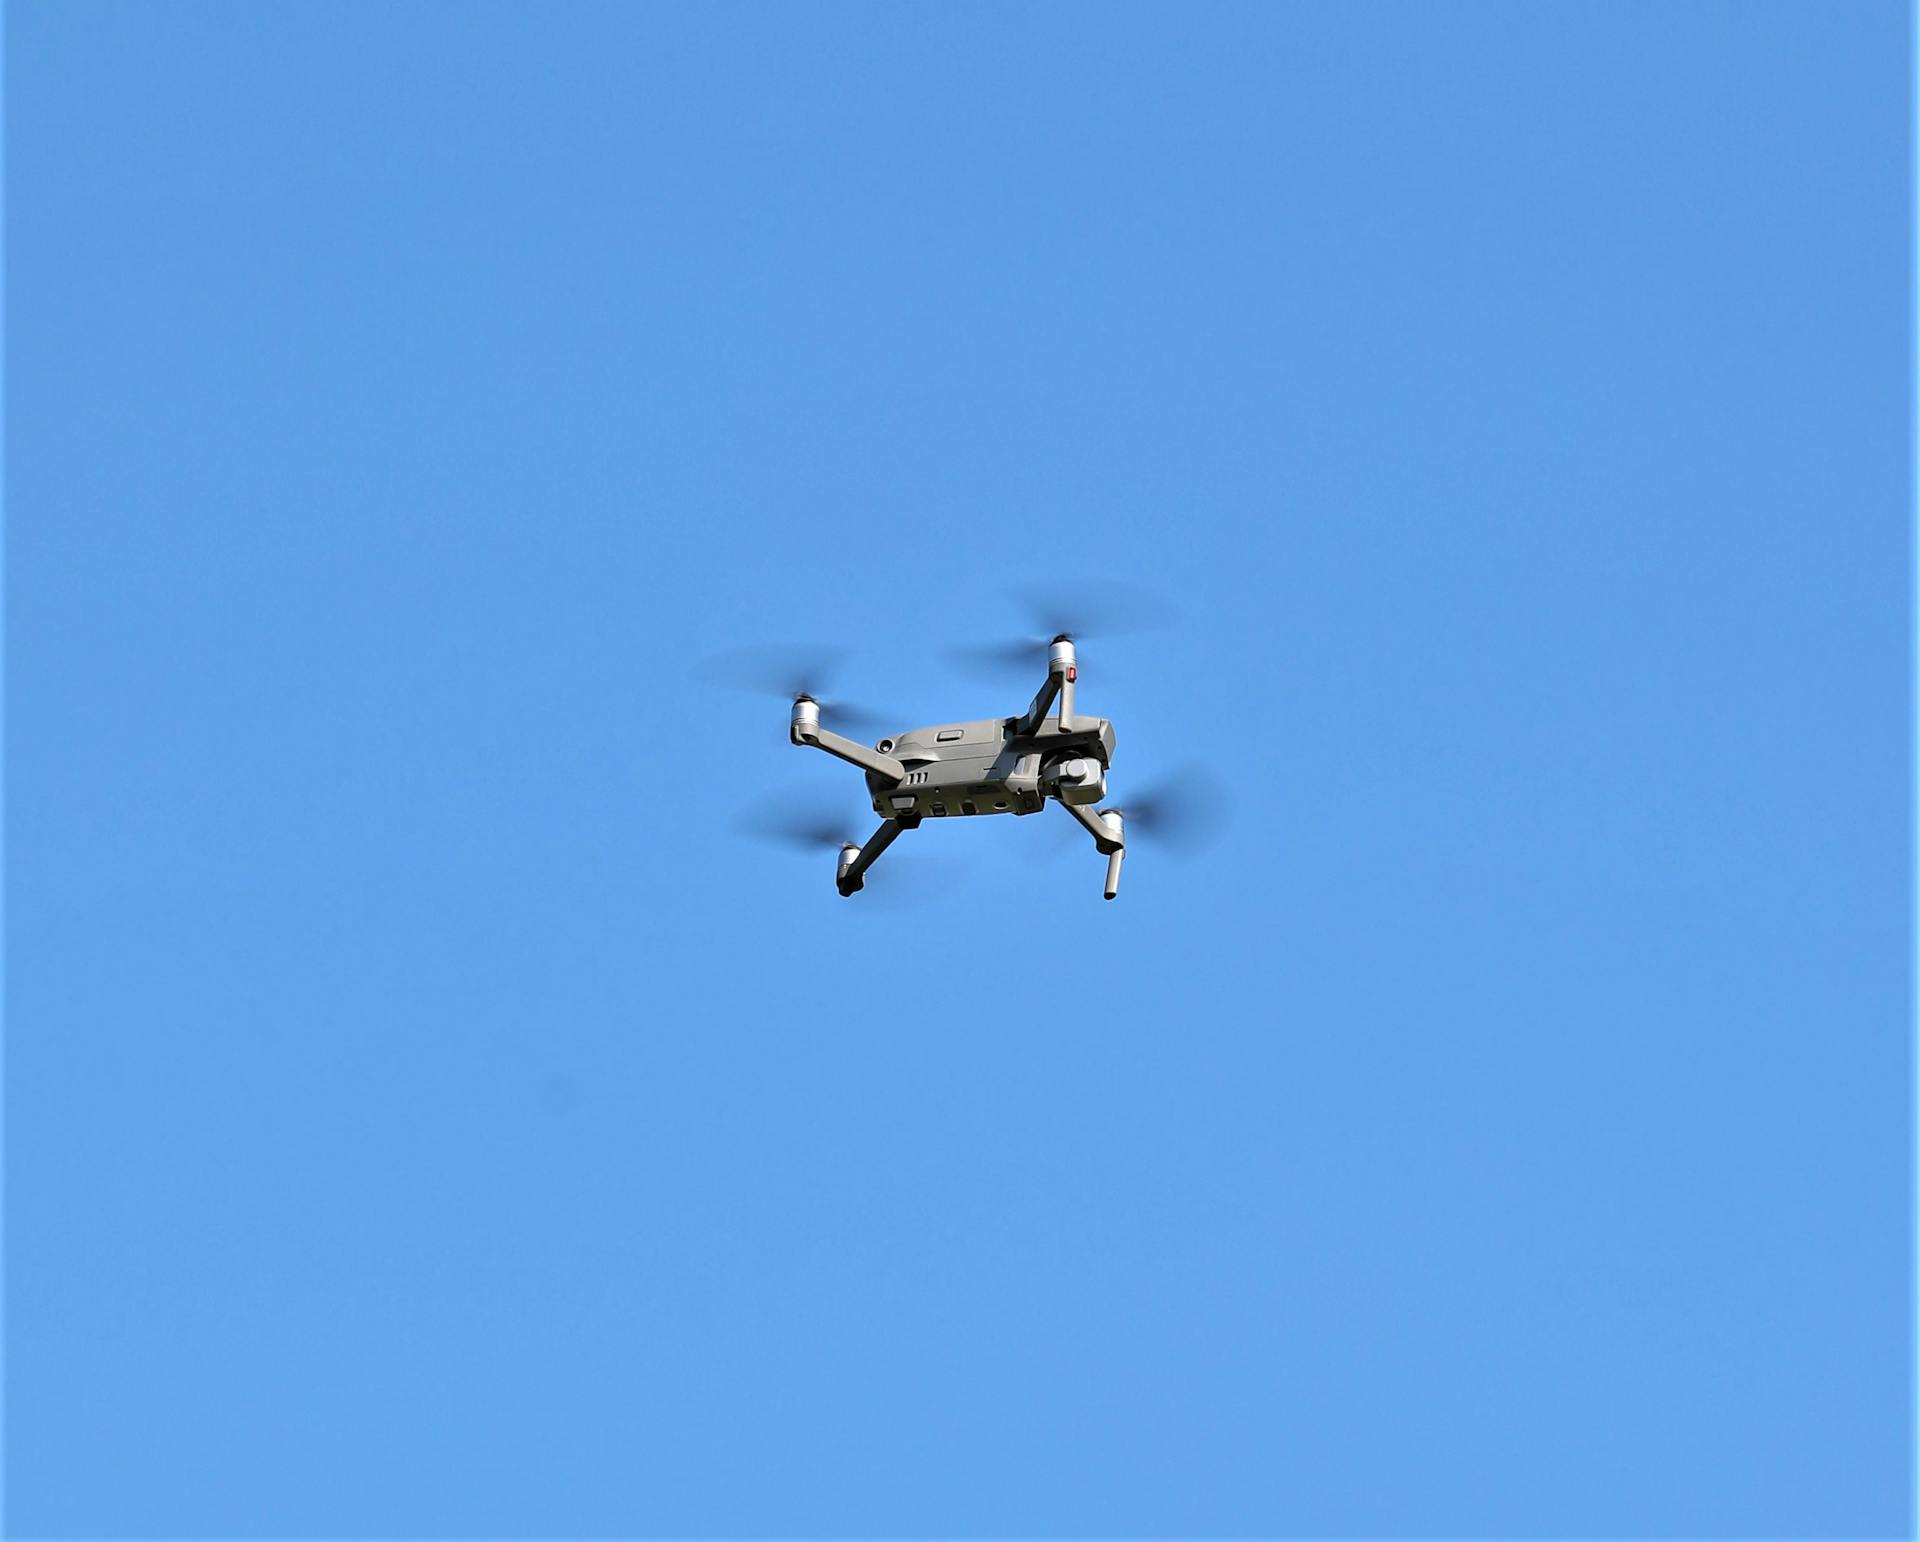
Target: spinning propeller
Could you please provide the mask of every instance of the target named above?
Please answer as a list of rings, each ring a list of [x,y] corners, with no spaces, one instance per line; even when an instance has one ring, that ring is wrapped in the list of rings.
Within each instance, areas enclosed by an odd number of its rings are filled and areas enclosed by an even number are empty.
[[[886,712],[830,695],[828,685],[841,671],[845,655],[841,651],[801,646],[738,649],[704,659],[691,671],[696,682],[792,701],[805,697],[819,705],[824,720],[858,731],[877,731],[898,726],[899,719]]]
[[[1121,804],[1109,806],[1122,815],[1128,844],[1143,836],[1156,845],[1165,844],[1175,856],[1188,857],[1212,844],[1228,823],[1231,813],[1229,787],[1224,778],[1200,765],[1190,764],[1153,783]]]
[[[1233,810],[1230,785],[1224,777],[1197,763],[1188,763],[1124,795],[1125,784],[1115,788],[1115,800],[1101,805],[1096,813],[1116,813],[1121,816],[1123,837],[1129,851],[1151,848],[1183,861],[1200,854],[1215,844],[1231,821]],[[1047,849],[1056,856],[1083,843],[1083,834],[1067,821],[1049,817],[1045,829]]]
[[[761,840],[805,850],[836,849],[848,843],[858,844],[858,838],[852,835],[850,821],[818,800],[809,802],[788,799],[765,802],[745,814],[737,823],[740,831]]]
[[[762,799],[735,821],[736,830],[754,839],[808,853],[857,847],[862,844],[838,799],[830,801],[810,792],[796,790]],[[877,869],[868,872],[863,886],[867,894],[862,908],[896,910],[925,903],[942,885],[951,887],[966,867],[957,861],[917,853],[902,866],[897,861],[876,884]]]
[[[984,645],[965,645],[948,650],[949,657],[961,667],[976,673],[993,675],[1030,670],[1052,640],[1062,636],[1079,645],[1089,640],[1100,642],[1163,628],[1177,619],[1173,606],[1138,585],[1111,582],[1075,584],[1063,589],[1024,588],[1013,595],[1031,630],[1015,638]]]

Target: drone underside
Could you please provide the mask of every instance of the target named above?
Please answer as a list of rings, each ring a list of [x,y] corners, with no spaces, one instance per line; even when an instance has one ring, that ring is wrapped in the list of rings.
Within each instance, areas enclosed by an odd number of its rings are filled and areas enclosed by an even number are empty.
[[[1047,679],[1023,716],[926,727],[879,741],[872,749],[822,727],[818,702],[801,694],[792,702],[791,742],[821,749],[864,769],[873,808],[884,821],[863,846],[842,845],[836,869],[836,888],[845,897],[860,890],[867,869],[902,831],[916,828],[924,818],[973,817],[999,813],[1032,814],[1054,799],[1085,828],[1108,859],[1105,896],[1115,898],[1125,849],[1122,811],[1093,809],[1104,796],[1116,738],[1110,721],[1076,717],[1073,710],[1077,665],[1073,641],[1062,634],[1049,647]]]

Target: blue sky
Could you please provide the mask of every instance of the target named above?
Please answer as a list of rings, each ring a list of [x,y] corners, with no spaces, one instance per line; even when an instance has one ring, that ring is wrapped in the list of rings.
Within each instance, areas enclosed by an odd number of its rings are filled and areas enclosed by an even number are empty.
[[[532,6],[69,4],[7,8],[7,1531],[10,1536],[1891,1535],[1911,1514],[1909,17],[1902,5]],[[844,902],[830,864],[743,839],[736,822],[762,796],[827,798],[864,830],[855,775],[785,743],[783,707],[694,684],[700,657],[795,638],[854,649],[843,685],[920,723],[1017,711],[1039,681],[956,674],[942,650],[1017,629],[1016,584],[1096,578],[1147,583],[1182,610],[1179,628],[1084,651],[1081,703],[1117,722],[1116,795],[1196,758],[1233,786],[1231,838],[1189,863],[1141,843],[1114,905],[1058,813],[916,831]]]

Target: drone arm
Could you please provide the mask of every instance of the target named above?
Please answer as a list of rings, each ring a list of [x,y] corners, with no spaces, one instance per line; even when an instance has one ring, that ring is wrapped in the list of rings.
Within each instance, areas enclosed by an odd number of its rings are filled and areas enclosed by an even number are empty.
[[[897,819],[884,820],[864,846],[857,849],[845,848],[852,853],[849,857],[843,852],[842,864],[836,878],[836,886],[843,897],[849,896],[863,886],[864,873],[907,826]]]
[[[892,785],[905,780],[906,768],[897,758],[880,753],[811,722],[802,722],[796,718],[791,730],[792,743],[816,747],[877,776]]]
[[[1061,806],[1091,833],[1099,850],[1104,854],[1110,855],[1124,850],[1124,842],[1115,827],[1111,827],[1103,821],[1103,816],[1088,808],[1059,800]]]
[[[1123,817],[1119,810],[1095,811],[1087,807],[1071,804],[1061,800],[1061,806],[1092,834],[1098,850],[1108,857],[1104,891],[1106,899],[1113,900],[1117,895],[1121,866],[1125,856]]]
[[[1015,726],[1015,732],[1019,734],[1032,734],[1045,719],[1056,696],[1062,689],[1063,677],[1050,671],[1045,682],[1036,695],[1028,710]]]

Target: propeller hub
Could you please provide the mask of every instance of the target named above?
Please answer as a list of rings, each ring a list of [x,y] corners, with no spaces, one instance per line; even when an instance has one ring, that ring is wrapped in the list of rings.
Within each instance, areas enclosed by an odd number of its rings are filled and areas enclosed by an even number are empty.
[[[1049,646],[1048,659],[1049,671],[1056,674],[1065,674],[1075,669],[1077,660],[1074,643],[1068,635],[1060,634]]]

